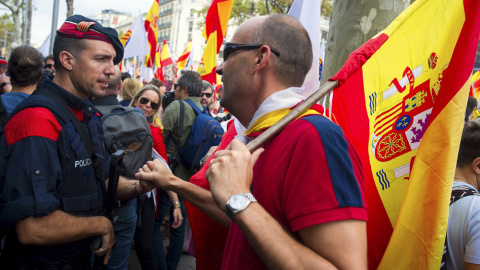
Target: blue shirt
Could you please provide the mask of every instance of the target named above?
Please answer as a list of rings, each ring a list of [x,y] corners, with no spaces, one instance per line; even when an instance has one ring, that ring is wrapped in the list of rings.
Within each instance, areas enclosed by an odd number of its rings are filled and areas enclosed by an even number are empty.
[[[9,92],[0,96],[1,101],[5,108],[7,112],[7,116],[9,116],[12,112],[15,107],[30,95],[25,93],[19,92]]]

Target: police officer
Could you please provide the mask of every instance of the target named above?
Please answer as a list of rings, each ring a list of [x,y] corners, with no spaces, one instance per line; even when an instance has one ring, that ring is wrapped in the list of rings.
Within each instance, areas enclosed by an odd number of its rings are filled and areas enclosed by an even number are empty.
[[[106,264],[114,241],[112,224],[108,219],[100,215],[105,195],[105,179],[107,178],[109,157],[104,145],[103,131],[99,114],[88,100],[90,96],[98,97],[103,96],[108,85],[110,76],[115,74],[114,64],[118,64],[123,59],[123,48],[114,29],[104,27],[97,22],[79,15],[74,15],[66,20],[57,32],[53,49],[56,75],[52,81],[46,78],[40,83],[35,94],[26,99],[24,105],[14,111],[11,118],[5,127],[4,134],[0,139],[0,219],[0,228],[14,228],[20,244],[27,269],[89,269],[91,255],[90,244],[93,237],[102,236],[102,246],[93,253],[105,257]],[[137,196],[150,189],[135,180],[120,179],[117,198]],[[57,98],[44,99],[39,98],[42,93],[53,93]],[[93,149],[95,155],[90,155],[88,149]],[[61,103],[68,105],[61,110]],[[89,140],[93,147],[87,147]],[[67,113],[69,108],[74,114]],[[37,100],[45,100],[43,104]],[[75,117],[80,121],[73,121]]]

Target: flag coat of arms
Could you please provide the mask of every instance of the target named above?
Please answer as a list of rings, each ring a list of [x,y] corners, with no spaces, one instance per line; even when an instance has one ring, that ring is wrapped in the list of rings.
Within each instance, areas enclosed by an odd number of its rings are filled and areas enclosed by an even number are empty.
[[[147,67],[153,67],[157,45],[158,33],[157,28],[158,30],[159,10],[159,0],[154,0],[152,5],[150,9],[144,24],[145,30],[147,34],[149,47],[150,47],[150,54],[145,58],[147,59],[146,64]]]
[[[368,216],[367,231],[369,269],[439,269],[442,255],[448,218],[449,201],[462,129],[465,108],[480,29],[480,2],[476,0],[423,0],[414,2],[381,33],[352,53],[344,66],[331,80],[338,80],[341,86],[333,91],[332,108],[333,120],[339,124],[349,136],[360,154],[366,175]]]

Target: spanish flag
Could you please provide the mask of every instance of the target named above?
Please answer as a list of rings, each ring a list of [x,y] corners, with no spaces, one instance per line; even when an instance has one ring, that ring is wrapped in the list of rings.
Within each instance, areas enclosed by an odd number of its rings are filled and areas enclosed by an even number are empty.
[[[369,269],[439,269],[441,261],[448,219],[449,201],[463,124],[464,112],[471,82],[470,78],[476,53],[480,29],[480,0],[417,0],[401,14],[382,32],[352,53],[344,66],[331,80],[338,80],[341,86],[334,91],[332,104],[333,120],[339,124],[352,140],[360,155],[364,166],[368,211],[367,238]]]
[[[173,60],[172,60],[171,56],[167,43],[167,42],[164,38],[164,40],[160,55],[160,65],[163,67],[173,64]]]
[[[156,57],[156,62],[157,70],[155,74],[155,78],[159,79],[163,82],[164,82],[163,73],[162,69],[167,66],[173,64],[173,61],[171,57],[170,52],[168,48],[167,42],[165,39],[162,47],[160,52],[160,47],[157,48]]]
[[[159,17],[158,18],[159,10],[159,0],[154,0],[154,1],[150,9],[144,24],[145,30],[147,33],[148,41],[150,49],[150,55],[146,57],[146,66],[149,67],[153,67],[153,62],[155,58],[155,53],[156,53],[158,33],[157,30],[157,24]]]
[[[124,72],[124,69],[123,64],[124,60],[122,60],[119,64],[119,66],[120,72]]]
[[[165,83],[164,79],[163,68],[160,61],[160,51],[159,53],[160,47],[157,47],[156,58],[155,57],[156,65],[156,70],[154,74],[154,78],[156,78],[160,80],[164,83]]]
[[[202,77],[202,79],[208,81],[213,84],[217,84],[216,75],[217,60],[216,56],[218,53],[222,44],[227,28],[233,3],[233,0],[214,0],[211,5],[207,13],[206,20],[206,24],[202,35],[208,41],[200,64],[198,68],[198,71]]]
[[[480,99],[480,70],[477,70],[472,76],[472,86],[474,90],[475,96],[476,98],[477,96],[477,100]]]
[[[211,34],[215,32],[216,38],[216,55],[219,51],[226,33],[231,11],[233,4],[234,0],[213,0],[212,4],[208,10],[206,17],[206,24],[202,34],[205,39],[208,40]]]
[[[214,24],[214,31],[212,35],[211,34],[207,41],[206,47],[203,54],[202,59],[197,71],[201,75],[202,79],[209,82],[213,84],[217,83],[216,77],[217,59],[217,35],[215,30],[216,26]]]
[[[187,45],[185,49],[178,59],[176,63],[178,68],[181,69],[185,69],[186,64],[188,59],[190,56],[192,48],[192,38]]]

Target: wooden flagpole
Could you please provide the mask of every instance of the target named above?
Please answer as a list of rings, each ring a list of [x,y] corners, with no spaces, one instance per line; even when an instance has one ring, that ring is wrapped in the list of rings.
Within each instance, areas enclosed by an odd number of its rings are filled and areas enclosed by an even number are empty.
[[[315,92],[296,107],[283,118],[260,135],[252,141],[246,145],[249,151],[252,153],[278,134],[284,127],[297,118],[305,112],[339,84],[337,81],[328,81],[323,85]]]

